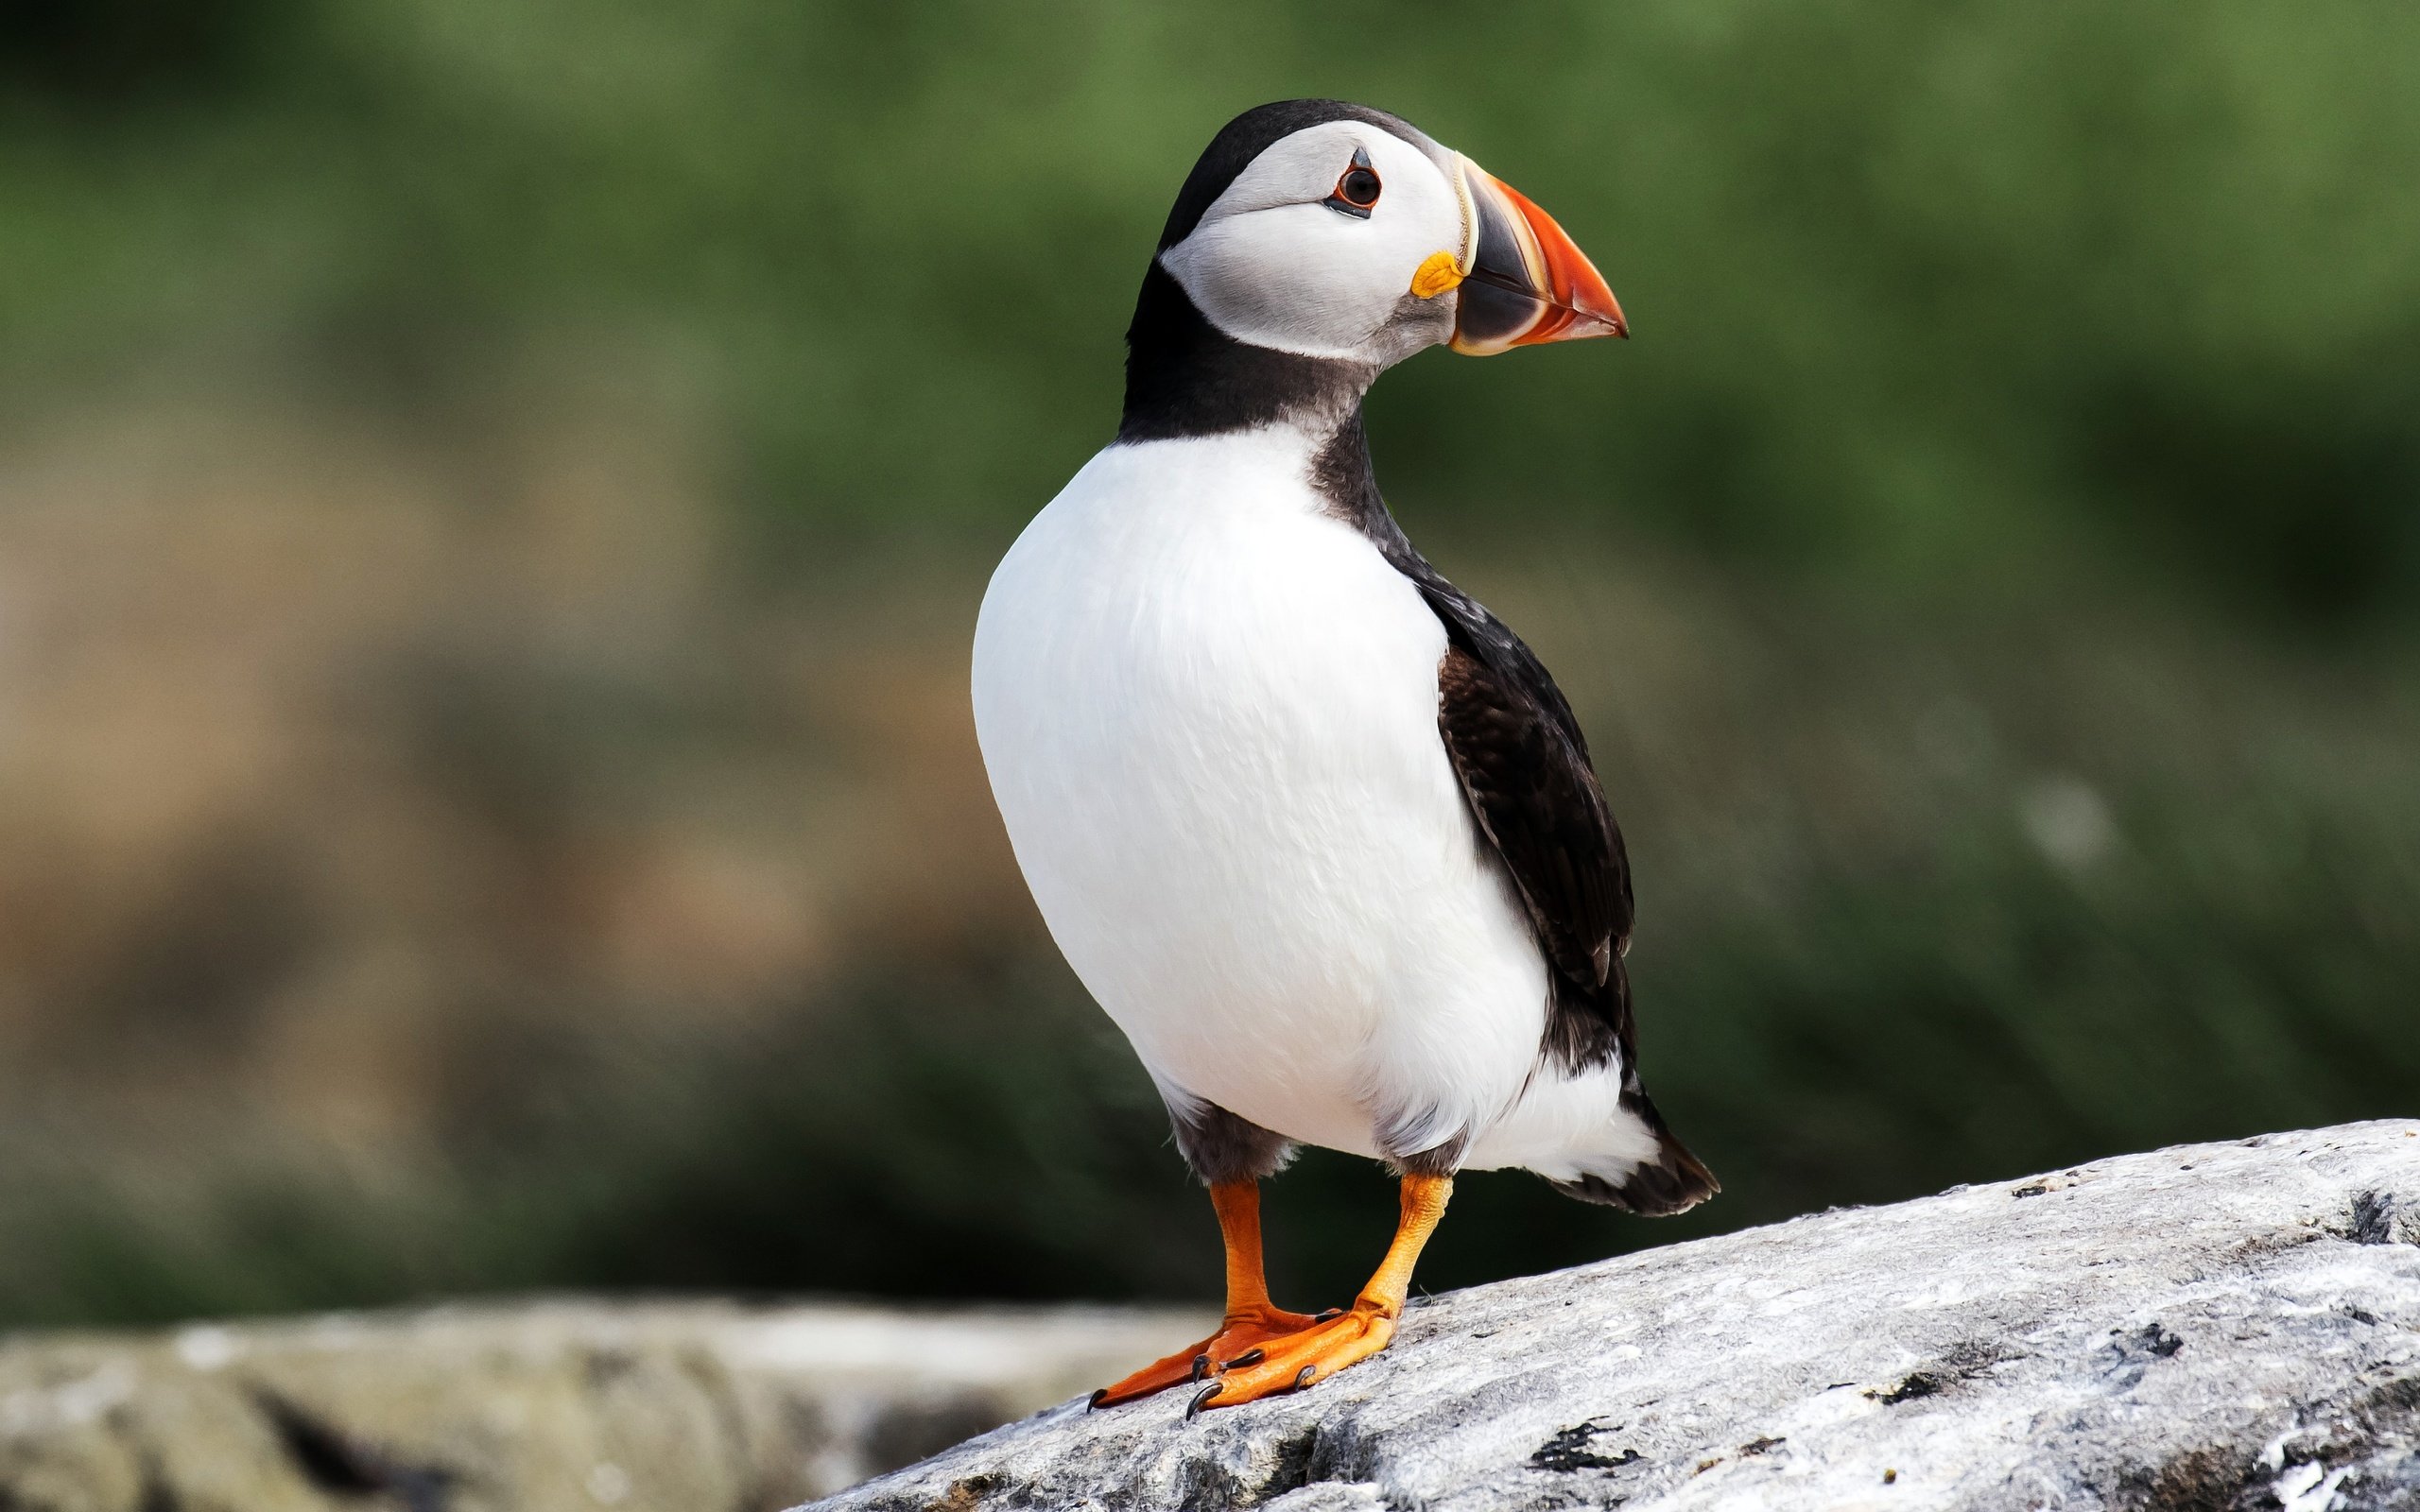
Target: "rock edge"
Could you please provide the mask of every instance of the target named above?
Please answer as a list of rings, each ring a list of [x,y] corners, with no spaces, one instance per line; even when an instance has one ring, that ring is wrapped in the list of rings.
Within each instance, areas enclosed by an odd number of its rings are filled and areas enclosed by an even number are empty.
[[[2420,1508],[2420,1121],[2384,1121],[2132,1155],[1880,1208],[1845,1210],[1441,1297],[1414,1308],[1391,1351],[1305,1393],[1184,1419],[1182,1393],[1089,1414],[1080,1399],[814,1505],[821,1512],[969,1512],[1010,1507],[1078,1512],[1264,1506],[1288,1512],[1485,1512],[1533,1507],[1717,1508],[2229,1509]]]

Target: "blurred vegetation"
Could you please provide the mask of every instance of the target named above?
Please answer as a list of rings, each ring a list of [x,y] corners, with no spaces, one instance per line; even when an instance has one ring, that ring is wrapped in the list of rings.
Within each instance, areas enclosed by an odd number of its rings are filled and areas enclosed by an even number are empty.
[[[1536,510],[1639,524],[1717,548],[1922,581],[2063,573],[2068,553],[2117,549],[2153,572],[2312,620],[2356,621],[2420,602],[2420,199],[2404,191],[2420,147],[2420,17],[2392,4],[1517,6],[1478,24],[1449,6],[914,6],[416,1],[372,7],[282,0],[53,2],[13,9],[0,49],[5,366],[27,391],[143,362],[347,378],[460,401],[525,342],[600,333],[695,369],[740,443],[745,491],[775,507],[873,529],[943,522],[999,533],[1048,495],[1113,423],[1122,319],[1172,186],[1213,129],[1243,103],[1316,92],[1383,102],[1531,190],[1599,256],[1639,324],[1629,349],[1528,353],[1520,364],[1419,363],[1390,383],[1377,416],[1394,492],[1426,513]]]
[[[317,689],[256,748],[311,750],[124,865],[137,907],[29,782],[5,819],[0,1035],[0,1323],[160,1317],[520,1286],[837,1288],[915,1296],[1165,1295],[1216,1284],[1207,1224],[1132,1060],[1047,950],[984,816],[956,682],[982,567],[1115,424],[1123,320],[1169,195],[1218,124],[1260,99],[1329,93],[1392,108],[1533,195],[1598,258],[1638,329],[1631,343],[1408,365],[1373,401],[1380,474],[1415,537],[1537,643],[1582,709],[1634,845],[1648,1079],[1730,1191],[1677,1225],[1625,1224],[1509,1177],[1468,1181],[1423,1279],[1440,1286],[1848,1201],[1878,1200],[2164,1142],[2415,1110],[2420,949],[2420,11],[2390,5],[1779,4],[906,7],[537,0],[41,0],[0,15],[0,509],[16,584],[54,573],[88,638],[171,615],[92,668],[173,663],[223,631],[228,666],[275,656],[265,699]],[[1357,1162],[1314,1156],[1270,1194],[1280,1280],[1332,1301],[1374,1257],[1392,1197]],[[182,755],[224,698],[93,735],[90,749]],[[729,922],[771,898],[815,937]],[[376,1091],[307,1094],[354,1058]],[[711,916],[670,945],[628,919]],[[205,406],[206,445],[147,418]],[[282,488],[304,524],[245,524]]]

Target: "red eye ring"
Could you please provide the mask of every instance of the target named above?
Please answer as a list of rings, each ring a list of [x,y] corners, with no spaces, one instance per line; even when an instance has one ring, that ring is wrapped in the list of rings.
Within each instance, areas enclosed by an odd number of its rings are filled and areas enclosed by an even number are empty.
[[[1325,202],[1332,208],[1357,218],[1368,218],[1384,187],[1364,148],[1357,148],[1350,165],[1340,176]]]

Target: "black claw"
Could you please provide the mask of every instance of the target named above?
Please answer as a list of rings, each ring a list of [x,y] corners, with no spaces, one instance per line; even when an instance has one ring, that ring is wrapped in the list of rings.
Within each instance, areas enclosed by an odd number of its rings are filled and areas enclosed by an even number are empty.
[[[1293,1383],[1293,1389],[1299,1389],[1312,1380],[1316,1371],[1316,1365],[1306,1364],[1298,1372]]]
[[[1087,1408],[1088,1412],[1097,1408],[1100,1405],[1102,1399],[1108,1395],[1108,1387],[1095,1389],[1089,1396]]]
[[[1314,1322],[1325,1322],[1343,1315],[1344,1310],[1340,1308],[1329,1308],[1314,1315]]]
[[[1213,1382],[1193,1397],[1187,1408],[1185,1416],[1188,1421],[1223,1390],[1223,1383]]]
[[[1211,1363],[1208,1354],[1204,1352],[1196,1356],[1192,1363],[1190,1380],[1196,1383],[1203,1381],[1209,1372]]]
[[[1235,1368],[1252,1366],[1259,1363],[1266,1358],[1265,1349],[1256,1347],[1226,1362],[1222,1368]]]

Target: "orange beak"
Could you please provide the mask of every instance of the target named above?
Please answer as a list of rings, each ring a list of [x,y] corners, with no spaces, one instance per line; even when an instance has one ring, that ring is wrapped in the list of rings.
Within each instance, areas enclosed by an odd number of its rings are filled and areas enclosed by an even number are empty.
[[[1551,216],[1520,193],[1464,159],[1460,160],[1467,238],[1453,348],[1465,354],[1489,355],[1518,346],[1600,336],[1627,337],[1627,325],[1617,301],[1599,272]]]

